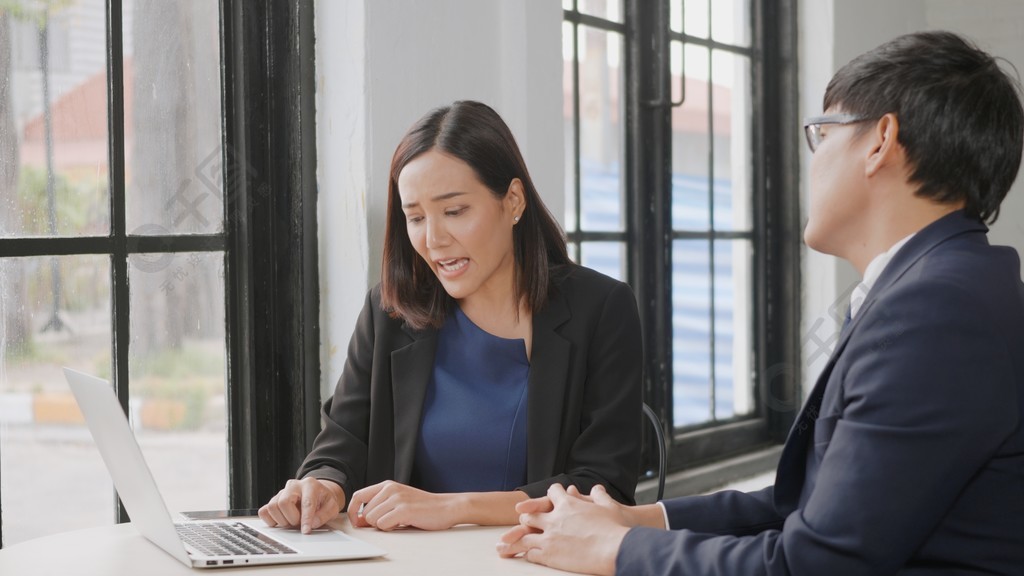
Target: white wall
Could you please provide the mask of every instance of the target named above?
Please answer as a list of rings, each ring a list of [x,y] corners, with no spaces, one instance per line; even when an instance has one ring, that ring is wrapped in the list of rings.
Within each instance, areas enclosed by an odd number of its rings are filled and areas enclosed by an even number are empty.
[[[969,2],[958,0],[804,0],[800,7],[800,91],[802,116],[820,115],[824,90],[833,73],[852,58],[898,35],[925,29],[946,29],[966,35],[990,52],[1007,59],[1024,72],[1024,3],[1019,0],[989,0]],[[804,248],[803,330],[804,338],[804,392],[808,392],[827,360],[827,354],[821,354],[822,342],[828,343],[837,331],[836,311],[845,309],[848,291],[860,278],[849,264]],[[991,242],[1014,246],[1020,254],[1024,254],[1024,179],[1019,178],[1004,204],[999,221],[992,227]],[[809,152],[805,150],[802,160],[802,196],[806,207]]]
[[[409,126],[430,109],[461,99],[476,99],[491,105],[502,115],[514,133],[544,201],[560,216],[563,204],[561,49],[561,6],[556,2],[528,0],[433,0],[424,3],[401,0],[324,0],[317,2],[318,140],[321,288],[322,391],[329,394],[340,374],[350,336],[367,289],[379,281],[389,165],[395,147]]]
[[[965,2],[961,0],[927,0],[926,21],[928,28],[953,30],[971,38],[983,49],[1008,60],[1016,68],[1016,72],[1007,65],[1011,74],[1019,78],[1024,74],[1024,3],[1020,0],[985,0],[981,2]],[[1024,172],[1021,173],[1003,203],[999,219],[991,228],[990,239],[992,243],[1013,246],[1024,257]]]

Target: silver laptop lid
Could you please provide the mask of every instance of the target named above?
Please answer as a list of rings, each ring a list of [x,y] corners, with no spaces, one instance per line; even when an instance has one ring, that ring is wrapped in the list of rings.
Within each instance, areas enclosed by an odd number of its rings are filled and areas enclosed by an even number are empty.
[[[116,489],[133,523],[146,538],[186,565],[191,566],[192,562],[178,536],[174,524],[127,420],[109,382],[80,372],[64,368],[65,375],[113,481]]]

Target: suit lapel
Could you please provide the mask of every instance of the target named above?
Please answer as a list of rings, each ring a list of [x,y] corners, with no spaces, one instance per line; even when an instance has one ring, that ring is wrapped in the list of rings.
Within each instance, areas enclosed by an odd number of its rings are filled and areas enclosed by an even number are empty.
[[[570,342],[554,331],[571,317],[567,303],[561,293],[557,292],[549,300],[546,306],[533,317],[533,329],[531,359],[527,388],[528,392],[527,435],[527,469],[528,483],[553,475],[558,445],[557,439],[561,437],[562,414],[571,348]]]
[[[395,446],[394,479],[398,482],[406,484],[410,482],[425,394],[432,375],[437,342],[437,331],[432,329],[420,331],[414,331],[403,325],[403,329],[413,338],[413,342],[391,353],[391,368],[393,393]]]
[[[787,514],[797,507],[803,484],[806,462],[806,445],[813,436],[814,423],[821,414],[823,398],[834,367],[858,324],[879,297],[889,289],[921,258],[944,241],[966,232],[987,232],[987,226],[970,218],[962,211],[956,211],[937,220],[921,230],[893,257],[871,289],[857,314],[840,334],[834,349],[790,431],[779,462],[774,494],[776,506],[781,514]]]

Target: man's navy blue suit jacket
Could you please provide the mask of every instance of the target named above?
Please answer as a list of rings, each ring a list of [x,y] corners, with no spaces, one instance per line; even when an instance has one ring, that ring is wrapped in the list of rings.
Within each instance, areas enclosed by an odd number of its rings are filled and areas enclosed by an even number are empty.
[[[1024,574],[1024,295],[1018,254],[1010,248],[989,246],[986,227],[958,210],[919,231],[890,261],[851,324],[844,329],[833,353],[790,432],[778,467],[775,485],[755,493],[729,492],[665,501],[672,531],[633,527],[624,540],[616,563],[619,574],[755,575]]]

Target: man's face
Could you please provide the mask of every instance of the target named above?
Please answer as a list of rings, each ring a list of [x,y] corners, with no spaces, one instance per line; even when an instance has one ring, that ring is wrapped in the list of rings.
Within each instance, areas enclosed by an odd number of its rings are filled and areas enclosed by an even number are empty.
[[[821,126],[821,140],[812,157],[810,171],[808,220],[804,234],[804,240],[809,247],[823,253],[839,256],[843,256],[852,242],[857,242],[867,204],[867,184],[865,172],[865,160],[867,156],[867,135],[861,131],[869,127],[862,123],[844,125],[838,124],[825,124]],[[841,113],[839,109],[831,108],[825,114]]]

